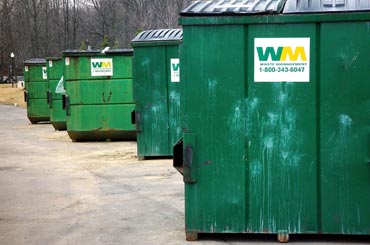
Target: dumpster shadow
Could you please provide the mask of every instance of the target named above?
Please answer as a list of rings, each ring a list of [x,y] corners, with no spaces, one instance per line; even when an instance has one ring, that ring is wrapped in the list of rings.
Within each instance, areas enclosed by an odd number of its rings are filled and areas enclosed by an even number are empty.
[[[293,234],[295,235],[290,235],[290,241],[293,242],[299,243],[308,242],[316,243],[320,242],[331,243],[348,243],[369,244],[370,240],[370,236],[368,235],[341,235],[335,234],[337,235],[327,234]]]
[[[50,121],[40,121],[38,122],[34,122],[36,123],[29,122],[28,125],[36,125],[34,126],[41,125],[46,125],[51,124]]]
[[[156,160],[169,159],[173,159],[173,156],[146,156],[144,157],[138,157],[139,162],[140,161],[149,160]]]
[[[298,243],[310,243],[314,244],[319,243],[331,244],[329,243],[338,244],[338,243],[342,244],[346,243],[351,244],[370,244],[370,235],[339,235],[317,234],[289,234],[289,242]],[[210,233],[198,233],[198,241],[214,241],[231,242],[256,243],[264,243],[269,242],[278,243],[277,234],[231,234],[224,234],[218,233],[214,234]]]
[[[277,235],[275,234],[243,234],[237,233],[239,234],[233,233],[229,234],[213,233],[199,233],[198,236],[198,241],[215,241],[232,242],[236,242],[253,243],[264,242],[276,242],[277,240]]]

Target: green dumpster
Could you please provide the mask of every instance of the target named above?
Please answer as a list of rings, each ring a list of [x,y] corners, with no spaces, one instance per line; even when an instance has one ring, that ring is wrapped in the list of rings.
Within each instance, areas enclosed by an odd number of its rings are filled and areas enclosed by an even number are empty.
[[[108,50],[104,54],[99,51],[92,51],[70,50],[63,52],[64,62],[64,76],[66,93],[64,101],[67,118],[67,131],[70,137],[73,141],[94,140],[131,140],[136,138],[135,126],[131,122],[131,115],[135,109],[135,105],[133,101],[132,86],[132,50]]]
[[[178,49],[182,38],[182,29],[160,29],[154,30],[144,31],[137,35],[130,43],[134,49],[133,68],[133,85],[136,108],[133,120],[136,124],[137,132],[137,150],[139,159],[155,156],[173,156],[172,147],[181,135],[180,118],[179,75],[180,70]]]
[[[24,61],[24,66],[25,96],[25,101],[27,104],[27,115],[32,124],[44,121],[50,121],[50,115],[48,103],[47,98],[48,85],[47,80],[47,72],[46,63],[45,59],[39,58],[35,58]]]
[[[56,88],[63,76],[63,61],[61,57],[50,57],[46,59],[47,66],[48,88],[48,101],[50,109],[50,121],[53,127],[57,130],[66,130],[66,113],[63,109],[62,100],[62,94],[56,92]]]
[[[198,233],[267,233],[278,234],[279,241],[286,241],[289,234],[312,233],[335,234],[370,234],[370,30],[370,1],[302,1],[290,0],[250,1],[196,1],[181,13],[180,23],[183,27],[183,41],[180,47],[181,75],[181,125],[183,129],[183,138],[174,148],[174,165],[183,175],[185,186],[185,217],[187,240],[195,240]]]

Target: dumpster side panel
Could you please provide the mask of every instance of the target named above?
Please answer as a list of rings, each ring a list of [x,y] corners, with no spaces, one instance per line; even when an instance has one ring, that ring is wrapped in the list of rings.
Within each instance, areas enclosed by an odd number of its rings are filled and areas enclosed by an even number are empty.
[[[29,72],[28,70],[29,81],[37,82],[38,81],[46,81],[47,77],[47,72],[46,65],[30,65],[28,66]]]
[[[49,90],[51,94],[51,98],[54,100],[60,100],[62,99],[62,95],[58,93],[55,93],[56,88],[59,82],[59,80],[49,80]]]
[[[247,180],[245,121],[243,117],[243,104],[245,100],[245,71],[245,37],[244,26],[231,25],[227,26],[184,26],[183,44],[181,46],[181,67],[187,71],[180,74],[183,92],[181,98],[181,111],[184,135],[184,158],[187,164],[184,168],[186,228],[187,232],[242,232],[246,231],[247,210],[246,205],[247,190],[246,186]]]
[[[181,64],[176,62],[179,62],[179,45],[170,45],[172,46],[167,46],[166,55],[167,78],[168,86],[168,110],[169,116],[168,114],[169,122],[169,152],[172,156],[172,148],[174,144],[178,141],[181,136],[180,115],[180,91],[181,81],[178,79],[177,81],[177,72],[181,72],[180,71]]]
[[[63,75],[63,66],[64,64],[62,59],[58,60],[47,60],[47,70],[48,86],[48,90],[50,91],[52,100],[53,99],[62,99],[62,95],[60,94],[56,94],[55,91],[57,85],[59,81]]]
[[[71,104],[106,104],[129,103],[133,103],[132,79],[109,79],[105,80],[87,80],[83,81],[79,80],[75,81],[67,81],[67,94],[70,96]]]
[[[47,89],[48,91],[47,74],[46,65],[27,65],[27,71],[25,71],[25,86],[28,93],[27,113],[28,117],[32,123],[36,123],[42,121],[48,121],[50,116],[49,106],[47,102]]]
[[[316,70],[316,24],[298,24],[282,25],[267,24],[263,25],[249,25],[248,47],[248,78],[247,121],[249,178],[249,231],[261,233],[261,232],[276,233],[282,232],[295,233],[318,232],[317,193],[317,166],[316,155],[317,149],[316,132],[316,91],[317,87]],[[306,46],[304,51],[309,60],[310,66],[310,77],[309,82],[286,82],[277,80],[273,82],[255,82],[254,68],[257,64],[255,51],[259,48],[260,42],[254,38],[270,38],[266,41],[271,42],[271,47],[278,51],[278,47],[274,45],[278,38],[310,38],[310,54]],[[286,66],[289,71],[291,66],[282,65],[276,68],[274,76],[279,76],[278,68],[282,68],[283,73]],[[301,45],[298,42],[296,47],[289,47],[293,51]],[[293,61],[293,56],[287,59],[286,63]],[[297,56],[297,62],[305,58]],[[297,73],[297,81],[302,75]]]
[[[90,63],[91,61],[91,57],[70,57],[66,56],[68,57],[64,57],[65,62],[64,71],[64,76],[65,82],[69,81],[70,80],[76,80],[91,79],[91,67]]]
[[[117,104],[115,105],[76,105],[69,108],[70,115],[67,115],[67,125],[68,133],[72,139],[83,140],[93,140],[116,139],[123,139],[127,138],[134,139],[136,134],[134,134],[135,128],[130,119],[131,113],[135,108],[134,104]]]
[[[66,130],[66,113],[63,109],[62,100],[62,95],[55,92],[57,86],[60,80],[63,75],[63,66],[64,64],[62,59],[55,60],[49,59],[51,60],[47,60],[48,84],[48,89],[50,93],[51,98],[50,105],[50,121],[53,126],[56,130]]]
[[[39,99],[45,99],[47,98],[48,84],[47,82],[35,82],[31,81],[33,82],[27,82],[27,90],[30,97],[30,98]]]
[[[322,212],[323,232],[328,233],[353,234],[370,234],[370,195],[369,191],[370,175],[370,129],[369,125],[370,119],[370,85],[369,81],[370,73],[370,35],[369,22],[354,22],[352,23],[323,23],[321,27],[321,77],[321,147],[322,189]]]
[[[67,111],[63,110],[62,100],[60,99],[54,99],[53,101],[52,99],[52,104],[50,110],[50,121],[54,128],[58,130],[65,130],[66,128],[66,112]]]
[[[138,131],[138,155],[141,157],[146,156],[167,155],[169,154],[168,129],[168,113],[167,96],[168,98],[166,70],[164,59],[166,59],[166,47],[155,46],[153,47],[142,47],[135,48],[135,58],[134,56],[135,68],[134,72],[135,79],[134,88],[136,107],[136,116]]]
[[[86,57],[79,56],[75,57],[68,57],[68,56],[64,58],[65,65],[64,69],[66,69],[64,73],[66,81],[73,80],[99,79],[108,79],[106,78],[115,79],[128,79],[132,78],[132,56],[108,56],[100,55],[102,56]],[[107,66],[107,69],[111,71],[113,75],[111,76],[93,76],[92,70],[92,66],[101,67]],[[104,60],[110,60],[114,63],[106,62],[104,63]]]
[[[62,59],[58,60],[47,60],[47,76],[49,80],[59,80],[61,77],[63,73],[63,63]]]
[[[118,55],[96,54],[85,56],[84,54],[72,53],[68,57],[68,53],[64,53],[64,77],[68,108],[66,112],[67,130],[70,137],[74,140],[110,140],[131,139],[135,138],[134,126],[131,122],[131,114],[134,110],[132,90],[132,56]]]
[[[50,110],[48,105],[47,103],[47,99],[32,99],[30,98],[28,102],[27,109],[27,115],[30,120],[32,123],[36,123],[42,121],[49,121],[50,114]]]
[[[339,12],[337,6],[346,6],[352,2],[319,1],[307,5],[307,1],[301,1],[302,6],[311,7],[319,4],[324,12],[330,10],[330,4],[338,13],[301,13],[287,15],[269,12],[248,16],[233,14],[230,6],[235,3],[226,3],[230,8],[221,9],[218,2],[214,13],[192,13],[183,13],[180,22],[183,26],[183,42],[180,48],[181,66],[181,123],[184,139],[179,143],[184,149],[178,156],[184,160],[181,170],[185,184],[185,220],[188,240],[197,239],[197,233],[277,233],[280,241],[284,235],[299,233],[334,234],[370,234],[370,129],[369,125],[370,119],[370,30],[369,13],[360,8],[357,12]],[[240,13],[250,10],[239,8]],[[210,6],[214,3],[201,3]]]

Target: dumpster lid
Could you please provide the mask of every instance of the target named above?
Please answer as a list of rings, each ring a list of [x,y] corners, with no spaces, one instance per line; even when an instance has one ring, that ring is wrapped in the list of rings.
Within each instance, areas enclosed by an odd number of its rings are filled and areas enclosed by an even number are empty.
[[[101,51],[99,50],[75,50],[69,49],[71,50],[66,50],[62,52],[64,56],[65,55],[75,55],[80,56],[80,55],[82,56],[87,55],[85,56],[95,55],[101,53]]]
[[[31,58],[33,59],[29,59],[24,61],[24,65],[44,65],[46,64],[46,60],[43,58]]]
[[[180,12],[181,16],[194,15],[236,15],[251,14],[255,14],[270,13],[268,14],[280,13],[283,7],[286,0],[217,0],[213,1],[207,0],[197,0],[188,7]]]
[[[314,1],[310,0],[287,0],[286,4],[284,8],[284,13],[293,13],[316,12],[338,12],[359,11],[370,10],[370,0],[318,0]]]
[[[133,53],[133,49],[109,49],[105,51],[105,54],[118,55],[132,55]]]
[[[158,29],[156,30],[147,30],[140,33],[131,41],[133,43],[138,42],[142,42],[163,41],[177,41],[182,40],[182,29]]]
[[[62,57],[47,57],[46,60],[52,60],[53,61],[62,60]]]

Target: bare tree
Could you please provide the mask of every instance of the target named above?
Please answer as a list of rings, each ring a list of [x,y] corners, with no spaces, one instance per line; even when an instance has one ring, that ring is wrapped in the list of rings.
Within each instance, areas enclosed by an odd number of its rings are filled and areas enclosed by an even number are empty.
[[[49,6],[48,1],[45,1],[44,12],[45,10],[45,23],[44,40],[44,55],[47,56],[48,56],[49,52],[49,48],[48,50],[49,44],[48,40],[49,36],[49,16],[48,11],[49,13]]]
[[[5,48],[5,47],[11,50],[15,49],[14,44],[14,36],[12,28],[13,10],[15,1],[7,0],[3,0],[2,4],[0,6],[0,12],[1,16],[0,23],[0,30],[1,46]]]
[[[18,67],[22,67],[22,60],[34,57],[59,56],[63,50],[79,48],[81,42],[88,38],[93,48],[99,48],[105,36],[109,38],[110,43],[119,43],[119,47],[129,47],[133,37],[142,30],[164,28],[176,28],[180,10],[189,4],[191,0],[0,0],[0,62],[4,73],[7,68],[8,57],[11,51],[16,52],[16,60]]]
[[[75,49],[77,45],[76,43],[77,35],[78,22],[77,5],[77,0],[73,0],[73,8],[72,25],[72,47]]]

